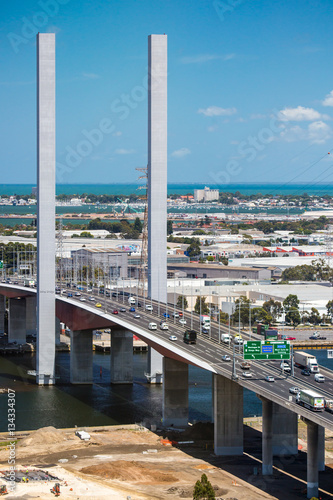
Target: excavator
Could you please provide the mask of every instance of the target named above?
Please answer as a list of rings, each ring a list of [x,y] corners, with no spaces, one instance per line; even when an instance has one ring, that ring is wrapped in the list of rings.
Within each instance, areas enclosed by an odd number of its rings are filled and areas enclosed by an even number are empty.
[[[0,496],[7,495],[8,493],[6,485],[0,485]]]
[[[55,484],[51,490],[51,494],[52,492],[56,497],[60,496],[60,485],[59,483],[55,483]]]

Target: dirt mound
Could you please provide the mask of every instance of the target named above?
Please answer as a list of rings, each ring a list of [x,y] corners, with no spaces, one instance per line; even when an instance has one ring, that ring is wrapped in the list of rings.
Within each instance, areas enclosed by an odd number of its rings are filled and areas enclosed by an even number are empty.
[[[20,441],[19,440],[18,447],[27,447],[40,445],[55,444],[65,442],[66,438],[62,431],[58,430],[51,426],[47,427],[41,428],[32,433],[28,436]]]
[[[128,481],[130,477],[131,482],[136,482],[144,484],[152,483],[158,483],[175,482],[179,479],[171,474],[152,469],[152,464],[146,466],[134,461],[119,460],[119,461],[104,463],[94,466],[85,467],[81,469],[82,473],[94,475],[108,479],[114,479],[122,481]]]

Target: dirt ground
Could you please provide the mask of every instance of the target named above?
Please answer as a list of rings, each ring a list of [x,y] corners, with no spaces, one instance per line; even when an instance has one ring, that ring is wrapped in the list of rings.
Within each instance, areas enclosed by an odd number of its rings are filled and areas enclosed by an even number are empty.
[[[288,500],[306,498],[306,459],[303,423],[300,423],[300,451],[297,457],[275,460],[274,476],[264,479],[261,474],[261,419],[248,420],[244,428],[245,454],[241,457],[216,457],[213,452],[212,424],[198,424],[188,429],[185,433],[169,430],[162,432],[152,432],[140,426],[116,426],[83,429],[90,433],[91,439],[86,442],[75,436],[75,429],[57,430],[50,426],[30,433],[23,433],[16,445],[16,469],[26,471],[40,469],[59,478],[62,499],[161,500],[191,499],[195,482],[205,473],[214,488],[218,500],[250,500],[273,499]],[[41,499],[54,498],[50,490],[54,486],[54,481],[31,481],[27,483],[17,483],[15,491],[9,493],[6,498],[25,499]],[[320,475],[321,499],[333,498],[333,469],[329,466]],[[2,477],[1,471],[8,470],[9,448],[3,444],[7,435],[0,435],[0,484],[6,484]],[[327,462],[333,464],[332,436],[327,436]]]

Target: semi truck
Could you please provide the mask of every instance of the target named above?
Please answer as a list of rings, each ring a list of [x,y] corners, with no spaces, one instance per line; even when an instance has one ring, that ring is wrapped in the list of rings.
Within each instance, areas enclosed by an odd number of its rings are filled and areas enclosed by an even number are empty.
[[[333,400],[331,399],[326,399],[325,402],[325,410],[331,413],[333,413]]]
[[[35,283],[35,281],[30,279],[24,279],[24,286],[27,287],[34,287]]]
[[[264,333],[265,340],[278,340],[278,331],[276,330],[270,329],[266,329]]]
[[[316,357],[308,353],[301,351],[295,351],[294,354],[294,361],[296,366],[304,368],[308,368],[311,372],[312,373],[319,373],[319,368],[318,363]]]
[[[189,344],[196,344],[197,334],[198,333],[194,330],[185,330],[183,339],[184,343]]]
[[[206,315],[200,315],[200,321],[201,325],[209,328],[210,326],[210,316]]]
[[[313,411],[323,411],[325,406],[325,400],[323,396],[311,390],[301,390],[296,396],[296,403],[300,405]]]

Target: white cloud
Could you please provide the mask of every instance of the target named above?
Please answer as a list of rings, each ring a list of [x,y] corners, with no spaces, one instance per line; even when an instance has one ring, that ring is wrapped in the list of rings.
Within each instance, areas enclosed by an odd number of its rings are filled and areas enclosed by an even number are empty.
[[[309,121],[318,120],[323,118],[328,119],[330,118],[326,115],[322,115],[317,111],[312,108],[307,108],[299,106],[295,108],[284,108],[283,110],[279,111],[278,116],[279,120],[284,121]]]
[[[287,142],[308,141],[312,144],[322,144],[332,137],[332,129],[324,122],[319,120],[309,124],[306,128],[303,128],[298,125],[288,128],[286,127],[280,135],[280,139]]]
[[[191,152],[188,148],[182,147],[184,148],[178,149],[180,150],[176,150],[170,155],[173,157],[177,158],[181,158],[186,156],[192,153]]]
[[[325,99],[322,101],[322,105],[327,106],[333,106],[333,90],[327,95],[326,95]]]
[[[131,149],[130,150],[126,149],[116,149],[115,152],[115,154],[122,155],[126,155],[135,153],[135,150]]]
[[[232,53],[224,55],[210,54],[201,54],[194,56],[190,56],[184,57],[180,60],[182,64],[200,64],[208,62],[214,60],[218,60],[227,61],[233,59],[236,55]]]
[[[198,111],[199,114],[203,114],[206,116],[229,116],[234,114],[238,112],[236,108],[223,108],[216,106],[211,106],[205,109],[201,108]]]
[[[250,119],[252,120],[261,119],[265,119],[267,115],[258,113],[254,113],[250,115]]]

